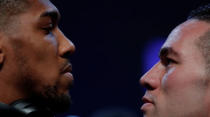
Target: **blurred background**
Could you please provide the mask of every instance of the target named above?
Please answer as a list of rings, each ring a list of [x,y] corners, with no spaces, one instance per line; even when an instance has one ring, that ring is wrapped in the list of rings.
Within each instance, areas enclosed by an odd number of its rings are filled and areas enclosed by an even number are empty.
[[[144,93],[144,89],[139,84],[139,78],[158,61],[158,53],[161,46],[173,28],[185,20],[191,9],[195,8],[201,4],[209,2],[205,0],[142,0],[52,0],[52,1],[60,11],[62,17],[59,25],[67,37],[75,43],[76,51],[72,57],[71,61],[73,64],[73,72],[75,80],[75,86],[70,92],[72,96],[73,102],[72,108],[66,113],[56,116],[59,117],[142,117],[142,113],[140,111],[141,103],[142,105],[141,98]]]

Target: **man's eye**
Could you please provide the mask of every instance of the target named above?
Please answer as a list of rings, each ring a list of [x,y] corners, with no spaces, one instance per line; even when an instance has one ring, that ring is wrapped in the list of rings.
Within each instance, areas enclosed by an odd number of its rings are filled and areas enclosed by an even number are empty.
[[[162,64],[167,67],[168,66],[175,63],[175,64],[178,63],[174,60],[170,58],[168,58],[166,57],[163,61],[162,59]]]
[[[42,28],[42,30],[46,31],[45,32],[45,34],[50,34],[54,28],[53,24],[49,24],[48,26]]]

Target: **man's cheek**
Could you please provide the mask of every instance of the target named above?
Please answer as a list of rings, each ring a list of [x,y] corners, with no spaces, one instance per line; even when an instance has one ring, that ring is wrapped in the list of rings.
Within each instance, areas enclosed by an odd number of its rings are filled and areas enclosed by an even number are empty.
[[[183,76],[180,72],[176,67],[169,69],[164,75],[161,81],[161,86],[162,90],[166,93],[171,93],[171,92],[175,93],[183,88],[183,86],[185,86],[187,82]]]
[[[161,81],[161,85],[163,89],[168,89],[172,84],[172,82],[176,82],[176,79],[175,81],[176,76],[175,75],[177,74],[174,74],[175,70],[175,68],[171,68],[173,69],[166,70],[165,75],[164,73],[163,77]]]

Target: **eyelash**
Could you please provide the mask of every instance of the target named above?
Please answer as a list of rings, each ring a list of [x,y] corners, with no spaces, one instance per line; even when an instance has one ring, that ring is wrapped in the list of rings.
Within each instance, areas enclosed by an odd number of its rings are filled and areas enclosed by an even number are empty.
[[[45,34],[50,34],[54,28],[54,25],[53,24],[49,24],[49,26],[41,28],[45,31],[46,31]]]
[[[170,58],[167,57],[162,60],[162,64],[166,67],[170,65],[171,64],[175,64],[173,63],[177,64],[178,63],[174,60]]]

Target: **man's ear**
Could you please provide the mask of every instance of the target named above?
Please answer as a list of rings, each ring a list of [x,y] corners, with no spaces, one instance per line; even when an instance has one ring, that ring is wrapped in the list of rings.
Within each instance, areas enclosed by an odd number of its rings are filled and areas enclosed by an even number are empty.
[[[4,41],[3,40],[5,39],[5,35],[4,37],[3,35],[0,31],[0,68],[1,68],[3,64],[5,59],[5,55],[3,47],[4,43],[3,44]]]
[[[1,67],[4,61],[5,55],[4,57],[4,52],[2,51],[2,47],[0,45],[0,65]]]

